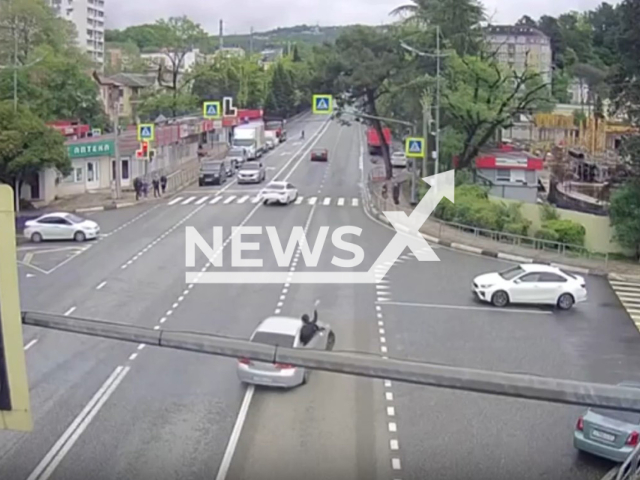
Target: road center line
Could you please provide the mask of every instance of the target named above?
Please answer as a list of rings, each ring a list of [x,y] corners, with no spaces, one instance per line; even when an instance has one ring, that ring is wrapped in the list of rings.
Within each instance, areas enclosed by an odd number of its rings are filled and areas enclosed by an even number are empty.
[[[34,339],[29,342],[24,346],[24,350],[26,351],[28,350],[38,342],[38,338]]]
[[[68,316],[75,311],[77,307],[75,306],[72,307],[64,313],[64,316]]]
[[[242,403],[233,429],[226,449],[215,480],[225,480],[229,470],[240,436],[244,423],[245,423],[249,408],[253,395],[255,387],[251,384],[247,389]]]
[[[100,283],[96,288],[96,290],[99,290],[103,288],[107,283],[107,281],[104,281]]]
[[[489,311],[497,313],[520,313],[540,315],[553,315],[552,312],[518,309],[513,309],[509,308],[503,309],[487,307],[471,306],[441,305],[443,304],[428,304],[404,302],[385,301],[383,302],[376,302],[381,305],[402,306],[423,308],[446,309],[468,310],[485,311]]]

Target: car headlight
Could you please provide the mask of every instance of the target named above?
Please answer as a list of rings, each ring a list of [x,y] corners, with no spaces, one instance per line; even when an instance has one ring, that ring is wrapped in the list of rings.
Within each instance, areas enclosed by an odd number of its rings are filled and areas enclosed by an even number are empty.
[[[494,285],[488,284],[482,284],[484,285],[479,285],[479,288],[484,289],[490,288]]]

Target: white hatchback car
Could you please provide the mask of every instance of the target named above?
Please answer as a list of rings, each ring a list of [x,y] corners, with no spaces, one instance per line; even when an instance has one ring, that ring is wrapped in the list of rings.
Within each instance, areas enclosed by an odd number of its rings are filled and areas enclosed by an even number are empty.
[[[559,268],[542,264],[522,264],[500,272],[484,274],[474,278],[472,290],[481,301],[492,303],[494,306],[503,307],[510,303],[521,304],[554,305],[563,310],[568,310],[576,303],[587,301],[587,292],[584,278],[564,271]]]
[[[34,242],[39,242],[43,240],[74,240],[80,242],[90,239],[96,239],[100,232],[100,227],[96,222],[82,218],[70,213],[60,212],[43,215],[36,219],[25,222],[24,236]]]
[[[276,182],[271,182],[260,192],[259,197],[263,202],[265,204],[273,201],[283,204],[288,204],[296,200],[298,196],[297,188],[287,182],[282,182],[274,181]]]

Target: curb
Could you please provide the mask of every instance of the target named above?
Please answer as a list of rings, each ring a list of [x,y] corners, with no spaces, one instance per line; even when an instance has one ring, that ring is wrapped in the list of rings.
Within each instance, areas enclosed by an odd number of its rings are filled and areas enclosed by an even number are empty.
[[[481,248],[444,240],[424,234],[421,235],[428,241],[451,249],[483,256],[520,263],[534,263],[548,265],[565,270],[585,275],[592,275],[604,277],[608,277],[609,273],[605,271],[593,269],[594,270],[559,263],[544,261],[529,257],[524,257],[512,254],[497,251],[481,249]],[[378,209],[365,202],[366,207],[375,218],[386,225],[393,226]]]

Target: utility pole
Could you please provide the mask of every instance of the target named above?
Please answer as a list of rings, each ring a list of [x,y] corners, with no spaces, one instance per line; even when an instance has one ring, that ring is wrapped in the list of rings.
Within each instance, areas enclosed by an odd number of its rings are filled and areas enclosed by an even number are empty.
[[[411,185],[411,204],[416,206],[417,202],[416,177],[416,170],[417,158],[410,158],[411,164],[412,176]],[[416,129],[417,131],[415,124],[412,127],[412,136],[415,137],[416,135]],[[426,152],[426,147],[425,150]]]
[[[18,67],[18,39],[17,28],[13,27],[14,45],[14,58],[13,81],[13,93],[14,109],[14,113],[18,112],[17,111],[18,96],[17,91],[18,79],[17,75]]]
[[[108,97],[109,108],[114,118],[113,122],[114,136],[115,175],[115,188],[113,194],[114,199],[121,199],[121,163],[119,155],[118,139],[119,137],[119,90],[120,86],[111,81],[106,81],[100,78],[100,77],[96,71],[93,72],[93,77],[100,86],[106,86],[108,90]]]
[[[439,174],[439,165],[440,143],[440,64],[441,60],[440,43],[440,26],[436,25],[436,32],[437,37],[436,46],[436,62],[437,66],[436,81],[436,122],[435,129],[436,127],[435,148],[435,175]]]
[[[428,158],[430,154],[429,149],[429,133],[430,127],[430,108],[429,93],[426,93],[423,98],[422,102],[423,112],[423,136],[425,143],[425,150],[422,163],[422,176],[429,176],[428,167]]]

